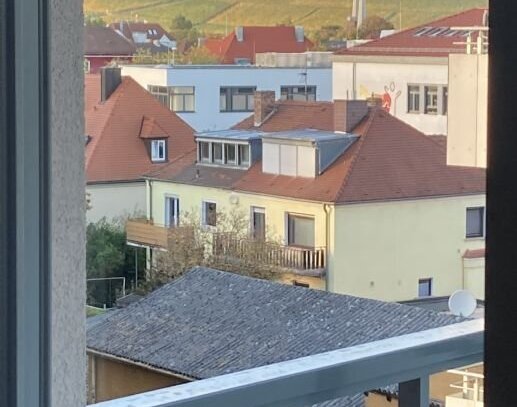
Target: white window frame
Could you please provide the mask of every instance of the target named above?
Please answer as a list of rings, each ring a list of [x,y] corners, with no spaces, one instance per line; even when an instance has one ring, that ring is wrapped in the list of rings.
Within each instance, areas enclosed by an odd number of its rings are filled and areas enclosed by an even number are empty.
[[[151,160],[154,162],[162,162],[166,161],[167,154],[166,149],[166,140],[161,139],[159,140],[151,140]],[[159,155],[160,147],[161,146],[163,150],[163,157]]]
[[[428,298],[433,296],[433,287],[434,283],[433,278],[427,277],[425,278],[419,278],[418,282],[417,291],[417,297],[420,298]],[[427,295],[420,295],[420,287],[421,283],[425,283],[423,282],[428,283],[429,291],[428,289],[429,294]]]
[[[180,210],[180,201],[178,195],[172,195],[166,194],[164,198],[164,220],[165,226],[174,227],[179,226]],[[173,218],[171,223],[168,201],[173,199],[174,205],[176,215]]]
[[[264,207],[256,206],[251,206],[250,211],[250,234],[254,239],[255,237],[254,216],[255,213],[260,213],[264,215],[264,239],[265,239],[267,231],[266,222],[266,210]]]
[[[295,247],[299,247],[316,248],[316,219],[314,215],[289,212],[286,212],[285,217],[285,245]],[[299,218],[303,218],[312,220],[314,224],[314,236],[313,234],[314,246],[308,246],[298,245],[294,243],[291,243],[290,226],[290,222],[289,224],[290,217]]]

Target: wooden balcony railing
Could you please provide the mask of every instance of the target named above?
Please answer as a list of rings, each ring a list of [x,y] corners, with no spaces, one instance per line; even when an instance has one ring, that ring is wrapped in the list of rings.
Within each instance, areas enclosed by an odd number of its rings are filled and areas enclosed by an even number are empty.
[[[126,222],[126,238],[128,242],[146,246],[164,248],[168,247],[169,239],[169,228],[162,225],[158,225],[147,219],[131,219]]]
[[[223,234],[216,234],[214,237],[214,254],[239,257],[246,256],[255,256],[257,261],[299,271],[311,271],[324,270],[326,266],[326,248],[322,247],[311,248],[307,248],[291,246],[285,246],[267,242],[263,242],[252,239],[230,237]]]

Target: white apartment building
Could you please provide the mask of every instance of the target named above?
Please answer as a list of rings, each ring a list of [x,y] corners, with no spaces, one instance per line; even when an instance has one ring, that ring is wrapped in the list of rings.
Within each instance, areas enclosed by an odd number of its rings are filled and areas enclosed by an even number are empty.
[[[332,67],[271,67],[243,65],[127,65],[122,67],[122,75],[130,76],[172,110],[197,131],[207,131],[227,129],[248,117],[253,111],[253,95],[256,90],[274,90],[276,99],[319,101],[332,101]]]

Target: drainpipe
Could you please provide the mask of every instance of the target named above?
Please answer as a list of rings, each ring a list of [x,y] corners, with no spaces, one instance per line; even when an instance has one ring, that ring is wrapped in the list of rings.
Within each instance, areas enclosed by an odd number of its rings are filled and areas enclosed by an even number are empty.
[[[328,291],[329,283],[329,255],[330,233],[330,210],[331,208],[329,204],[324,204],[323,207],[324,210],[326,215],[325,217],[325,221],[326,249],[326,257],[325,261],[326,265],[325,276],[325,291]]]

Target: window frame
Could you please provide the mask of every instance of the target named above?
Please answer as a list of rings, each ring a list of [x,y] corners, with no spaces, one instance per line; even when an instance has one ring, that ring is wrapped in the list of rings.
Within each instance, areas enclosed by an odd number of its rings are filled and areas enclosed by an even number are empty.
[[[151,140],[150,146],[151,156],[151,161],[154,163],[161,163],[166,161],[167,159],[167,144],[165,139],[153,139],[155,140]],[[160,156],[160,154],[156,155],[155,156],[155,152],[159,152],[160,148],[161,147],[163,151],[163,157]]]
[[[317,101],[317,85],[307,85],[307,92],[305,92],[305,85],[282,85],[280,88],[280,99],[283,100],[308,101]],[[295,94],[298,95],[305,95],[304,99],[294,99]],[[295,89],[303,89],[303,92],[294,92]],[[310,98],[311,94],[314,98]]]
[[[220,96],[220,104],[219,109],[220,113],[243,112],[254,112],[254,94],[257,89],[257,86],[220,86],[219,94]],[[234,96],[240,96],[238,95],[246,96],[245,107],[244,109],[234,109]],[[242,93],[238,92],[243,89],[252,89],[251,93]],[[224,109],[222,103],[223,97],[224,95]]]
[[[202,203],[202,221],[201,223],[203,227],[210,228],[215,228],[217,225],[217,202],[214,200],[203,200]],[[207,206],[210,205],[215,205],[215,215],[214,224],[208,223],[208,215]]]
[[[263,207],[255,206],[251,206],[250,226],[251,236],[253,239],[257,239],[255,225],[255,213],[262,214],[264,218],[264,225],[263,236],[260,237],[260,240],[265,240],[266,238],[266,209]]]
[[[421,94],[420,85],[410,84],[409,83],[407,87],[408,101],[407,112],[410,113],[416,113],[416,114],[420,113]],[[415,88],[412,91],[411,88]],[[415,107],[416,104],[416,109]]]
[[[477,239],[485,237],[485,228],[486,230],[485,221],[486,217],[485,214],[486,210],[484,206],[475,206],[471,207],[467,207],[465,213],[465,239]],[[479,218],[480,225],[480,231],[477,233],[468,233],[469,227],[468,223],[469,219],[469,211],[479,211],[480,220]]]
[[[418,283],[418,298],[428,298],[433,296],[432,291],[433,293],[433,278],[428,277],[430,278],[419,278]],[[426,295],[421,295],[421,285],[423,284],[427,284],[428,289],[427,290],[428,294]]]
[[[424,95],[423,99],[424,103],[423,107],[424,109],[424,114],[431,115],[438,115],[439,96],[440,92],[440,85],[424,85]],[[428,103],[429,94],[431,98],[436,99],[436,103],[433,105]],[[434,88],[433,92],[430,88]]]
[[[195,104],[195,86],[170,86],[169,88],[170,106],[170,110],[179,113],[193,113],[196,111]],[[192,109],[185,109],[186,104],[185,101],[187,97],[192,97]],[[182,109],[177,108],[175,105],[175,97],[181,97],[182,103]],[[175,89],[179,88],[191,88],[191,93],[186,92],[176,93]]]
[[[286,242],[287,246],[294,247],[312,249],[316,248],[315,242],[316,244],[316,227],[315,216],[312,215],[295,213],[288,212],[286,215],[286,233],[287,231]],[[293,229],[291,219],[296,220],[294,219],[299,219],[312,220],[313,224],[313,237],[312,235],[313,245],[308,246],[299,244],[293,241],[293,238],[296,233]]]
[[[180,214],[180,200],[178,195],[165,194],[164,201],[165,210],[164,217],[164,225],[167,227],[175,227],[179,226]],[[176,215],[171,218],[169,210],[170,206],[168,206],[168,203],[171,199],[174,203],[174,208]]]

